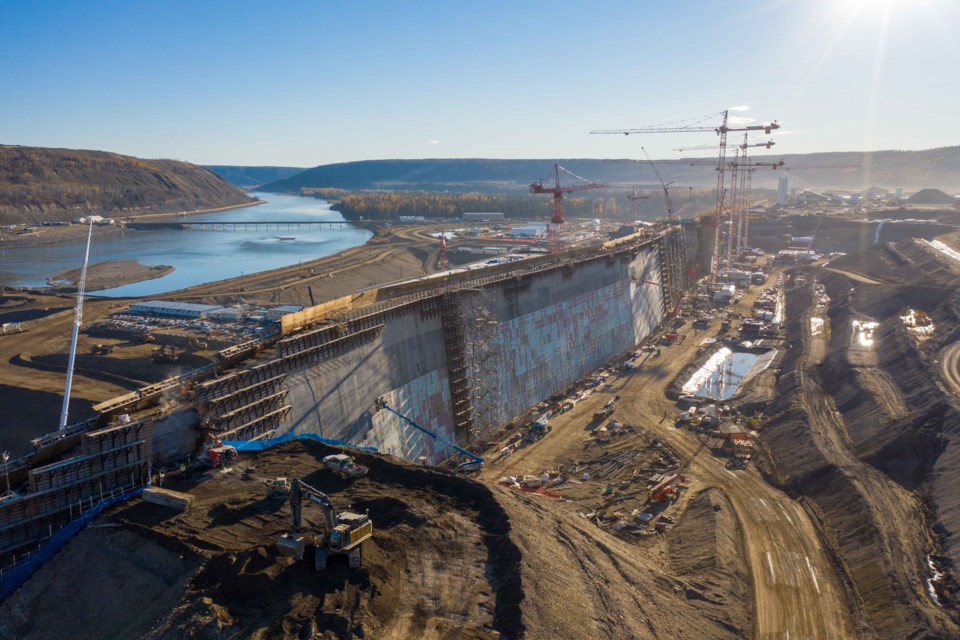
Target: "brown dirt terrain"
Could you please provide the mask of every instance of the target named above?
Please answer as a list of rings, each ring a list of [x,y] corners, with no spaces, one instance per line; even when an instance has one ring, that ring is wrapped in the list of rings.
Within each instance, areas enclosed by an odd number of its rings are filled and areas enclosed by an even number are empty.
[[[98,607],[71,607],[72,616],[58,620],[59,637],[84,638],[123,637],[172,638],[360,638],[518,638],[524,633],[519,608],[523,593],[516,567],[521,557],[509,538],[510,523],[486,487],[473,481],[375,456],[362,456],[371,469],[368,476],[348,483],[321,469],[321,457],[333,451],[313,442],[287,444],[264,454],[243,454],[240,464],[225,472],[208,472],[205,477],[168,477],[165,486],[194,495],[193,505],[185,514],[138,500],[116,508],[101,518],[101,522],[120,524],[120,529],[103,529],[138,553],[114,553],[117,542],[91,554],[63,552],[2,608],[2,620],[11,620],[6,637],[32,638],[51,637],[31,613],[41,606],[52,612],[75,597],[71,589],[56,588],[65,575],[128,575],[124,582],[96,580]],[[368,511],[375,525],[375,536],[363,546],[363,568],[347,572],[344,558],[333,559],[327,572],[315,573],[311,563],[279,556],[275,542],[289,527],[289,506],[285,498],[267,497],[262,479],[278,475],[300,479],[328,494],[339,510]],[[131,606],[133,600],[157,596],[161,581],[171,591],[152,607]],[[97,622],[114,605],[126,612],[123,621]],[[320,511],[305,503],[304,519],[313,523],[321,522]],[[73,544],[92,549],[103,539],[89,540],[90,531]],[[138,566],[129,566],[142,551],[148,552]],[[123,629],[137,629],[136,635],[109,631]],[[245,479],[241,469],[251,469],[252,475]],[[154,574],[149,581],[141,573]]]
[[[151,598],[163,591],[163,605],[111,622],[90,620],[81,606],[67,622],[62,637],[107,637],[130,630],[149,638],[294,637],[465,638],[940,638],[959,637],[956,584],[950,577],[936,587],[942,607],[927,592],[929,553],[951,574],[960,560],[959,411],[949,387],[960,335],[960,292],[942,260],[910,240],[824,270],[808,270],[808,285],[789,289],[785,339],[775,362],[748,394],[768,399],[760,442],[764,454],[756,467],[731,469],[697,435],[672,425],[677,408],[663,393],[697,353],[699,340],[717,333],[717,320],[707,332],[680,331],[687,338],[631,373],[620,373],[571,411],[552,418],[550,435],[485,469],[480,483],[374,456],[363,456],[371,475],[349,484],[318,470],[325,447],[294,442],[261,454],[244,454],[234,471],[168,480],[172,489],[189,491],[197,501],[185,515],[137,501],[114,509],[100,522],[122,525],[118,529],[90,529],[73,544],[104,545],[104,555],[64,552],[0,609],[0,635],[42,638],[50,630],[29,619],[66,602],[62,575],[94,575],[96,571],[139,574],[131,560],[141,549],[160,582],[136,578],[129,591]],[[285,501],[266,498],[261,479],[274,476],[300,477],[329,494],[338,508],[369,509],[377,531],[364,550],[364,569],[350,573],[340,564],[325,575],[276,554],[275,538],[288,527]],[[631,509],[644,507],[645,478],[620,477],[605,497],[605,479],[572,480],[557,489],[560,499],[515,491],[495,484],[502,475],[537,474],[598,456],[636,449],[647,454],[654,439],[662,443],[656,455],[678,464],[686,477],[679,500],[664,510],[678,522],[662,536],[636,537],[584,516],[598,511],[629,519]],[[248,288],[279,299],[305,289],[304,277],[332,298],[367,277],[385,278],[400,265],[422,265],[432,249],[414,234],[316,262],[339,274],[324,288],[322,275],[302,274],[291,268],[198,288],[184,295],[213,300]],[[53,371],[24,367],[22,353],[32,362],[55,363],[71,319],[67,312],[38,322],[29,348],[0,340],[0,375],[30,373],[24,387],[55,390]],[[623,398],[613,417],[637,427],[611,444],[583,446],[592,413],[615,394]],[[927,312],[938,329],[922,345],[908,334],[897,316],[907,304]],[[874,351],[851,350],[851,321],[867,317],[879,321]],[[121,607],[127,594],[105,588],[97,596]],[[80,389],[108,388],[104,381],[78,375]],[[824,285],[827,308],[815,310],[814,285]],[[822,333],[811,334],[810,315],[825,317]],[[107,313],[108,303],[93,301],[93,313]]]

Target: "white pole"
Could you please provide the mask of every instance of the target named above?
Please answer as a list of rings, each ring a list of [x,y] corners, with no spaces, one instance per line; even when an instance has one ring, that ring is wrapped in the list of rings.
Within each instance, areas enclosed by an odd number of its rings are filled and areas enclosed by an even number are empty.
[[[79,329],[82,323],[82,308],[85,289],[90,246],[91,242],[93,221],[91,216],[85,253],[77,294],[71,344],[63,402],[59,427],[61,431],[65,429],[67,424],[69,405]]]
[[[7,495],[12,495],[13,491],[10,485],[9,474],[9,452],[4,451],[0,456],[4,462],[4,466],[6,483],[6,489],[4,493]]]

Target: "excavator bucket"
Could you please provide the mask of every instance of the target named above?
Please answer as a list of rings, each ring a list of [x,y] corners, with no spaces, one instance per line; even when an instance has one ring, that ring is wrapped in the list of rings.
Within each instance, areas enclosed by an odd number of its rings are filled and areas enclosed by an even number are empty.
[[[278,540],[277,544],[280,554],[300,560],[304,557],[306,542],[304,536],[292,534],[284,534]]]

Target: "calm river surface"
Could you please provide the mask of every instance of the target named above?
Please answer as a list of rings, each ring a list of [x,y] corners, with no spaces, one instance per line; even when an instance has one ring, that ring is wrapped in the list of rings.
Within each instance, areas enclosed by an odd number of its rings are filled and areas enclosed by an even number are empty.
[[[209,282],[305,262],[362,244],[372,235],[367,230],[344,227],[343,229],[303,228],[224,231],[194,230],[146,231],[127,230],[122,235],[92,241],[90,262],[133,259],[150,266],[163,264],[175,267],[174,271],[164,277],[96,292],[97,296],[148,296]],[[13,286],[44,287],[48,277],[82,266],[85,240],[73,243],[23,248],[0,248],[0,285]],[[303,197],[271,194],[254,194],[267,201],[264,205],[188,217],[189,221],[249,221],[344,220],[326,201]],[[295,239],[279,240],[277,236]]]

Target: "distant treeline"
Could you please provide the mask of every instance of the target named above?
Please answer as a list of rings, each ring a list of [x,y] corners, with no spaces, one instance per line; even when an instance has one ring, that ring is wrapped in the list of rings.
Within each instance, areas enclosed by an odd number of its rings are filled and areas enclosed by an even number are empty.
[[[552,198],[548,195],[527,195],[472,193],[441,193],[429,191],[363,191],[353,193],[338,189],[313,189],[310,194],[316,197],[337,202],[331,207],[349,220],[393,220],[403,216],[422,216],[426,218],[460,218],[464,212],[501,212],[509,219],[547,219],[552,212]],[[612,194],[602,192],[594,196],[564,198],[565,216],[569,218],[593,218],[626,221],[633,217],[629,195],[621,192]],[[709,194],[691,192],[687,197],[674,196],[674,205],[679,215],[709,208],[714,198]],[[665,215],[662,194],[654,193],[647,198],[637,201],[637,218],[649,219]]]
[[[459,218],[466,212],[502,212],[507,218],[549,218],[552,208],[552,198],[548,196],[516,195],[470,193],[443,193],[420,191],[373,191],[341,194],[332,208],[349,220],[392,220],[404,216],[422,216],[426,218]],[[614,197],[578,198],[563,199],[566,217],[576,218],[595,217],[616,218],[624,214]]]

